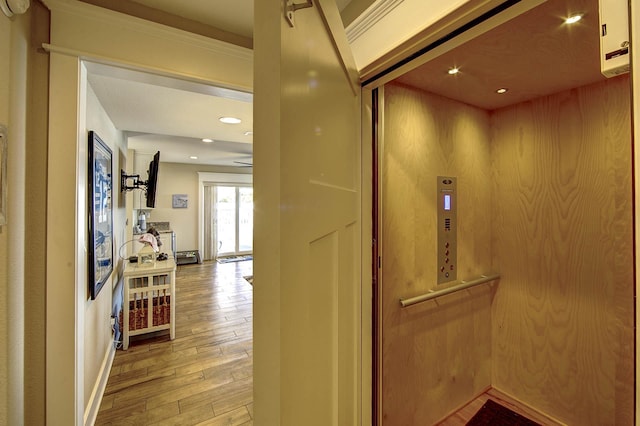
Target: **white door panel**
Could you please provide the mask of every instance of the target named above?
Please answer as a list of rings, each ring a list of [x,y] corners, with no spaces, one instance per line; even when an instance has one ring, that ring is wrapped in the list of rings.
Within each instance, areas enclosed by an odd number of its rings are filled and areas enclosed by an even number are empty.
[[[254,142],[255,178],[254,337],[255,423],[269,425],[360,425],[361,374],[360,288],[360,91],[354,83],[352,59],[343,59],[346,40],[335,4],[322,0],[313,7],[295,12],[295,27],[291,29],[280,14],[280,26],[270,25],[275,9],[283,4],[275,1],[255,2],[255,15],[269,19],[256,24],[255,138]],[[343,32],[333,37],[327,28],[336,28]]]

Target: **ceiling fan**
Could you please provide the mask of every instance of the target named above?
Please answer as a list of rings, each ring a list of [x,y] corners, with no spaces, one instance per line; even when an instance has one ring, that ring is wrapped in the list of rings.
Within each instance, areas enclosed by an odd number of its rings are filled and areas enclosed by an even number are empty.
[[[236,167],[253,167],[252,159],[249,159],[249,161],[235,161],[233,162],[239,165]]]

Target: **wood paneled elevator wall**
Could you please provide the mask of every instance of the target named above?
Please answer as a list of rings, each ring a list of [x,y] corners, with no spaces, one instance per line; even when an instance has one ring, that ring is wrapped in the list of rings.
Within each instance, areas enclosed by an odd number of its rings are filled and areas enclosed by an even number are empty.
[[[382,276],[382,408],[384,424],[433,424],[491,386],[567,424],[633,424],[633,235],[629,77],[622,76],[599,83],[566,91],[490,112],[399,84],[387,84],[384,89],[383,136],[380,168]],[[469,279],[493,271],[502,274],[499,283],[481,286],[403,309],[397,300],[436,289],[436,177],[445,175],[458,178],[458,279]]]

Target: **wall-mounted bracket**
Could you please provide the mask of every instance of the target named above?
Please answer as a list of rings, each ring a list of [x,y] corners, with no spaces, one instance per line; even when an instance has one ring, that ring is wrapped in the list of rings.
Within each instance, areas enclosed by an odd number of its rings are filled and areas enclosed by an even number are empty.
[[[313,0],[307,0],[303,3],[296,3],[292,0],[285,0],[285,18],[290,27],[295,27],[294,16],[294,12],[300,9],[309,8],[313,6]]]
[[[127,175],[125,171],[121,169],[120,191],[125,192],[130,191],[136,189],[142,189],[146,191],[147,187],[147,181],[141,181],[139,175]],[[129,186],[127,182],[130,179],[132,179],[133,186]]]

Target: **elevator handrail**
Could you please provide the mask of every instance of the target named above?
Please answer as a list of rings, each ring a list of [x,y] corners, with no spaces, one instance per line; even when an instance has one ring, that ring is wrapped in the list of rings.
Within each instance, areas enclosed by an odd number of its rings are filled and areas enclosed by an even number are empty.
[[[427,293],[422,295],[404,299],[400,299],[400,303],[403,308],[409,306],[426,301],[430,300],[449,294],[492,281],[500,278],[500,274],[492,274],[488,275],[482,275],[478,278],[468,281],[460,281],[460,283],[456,285],[438,290],[431,290]]]

